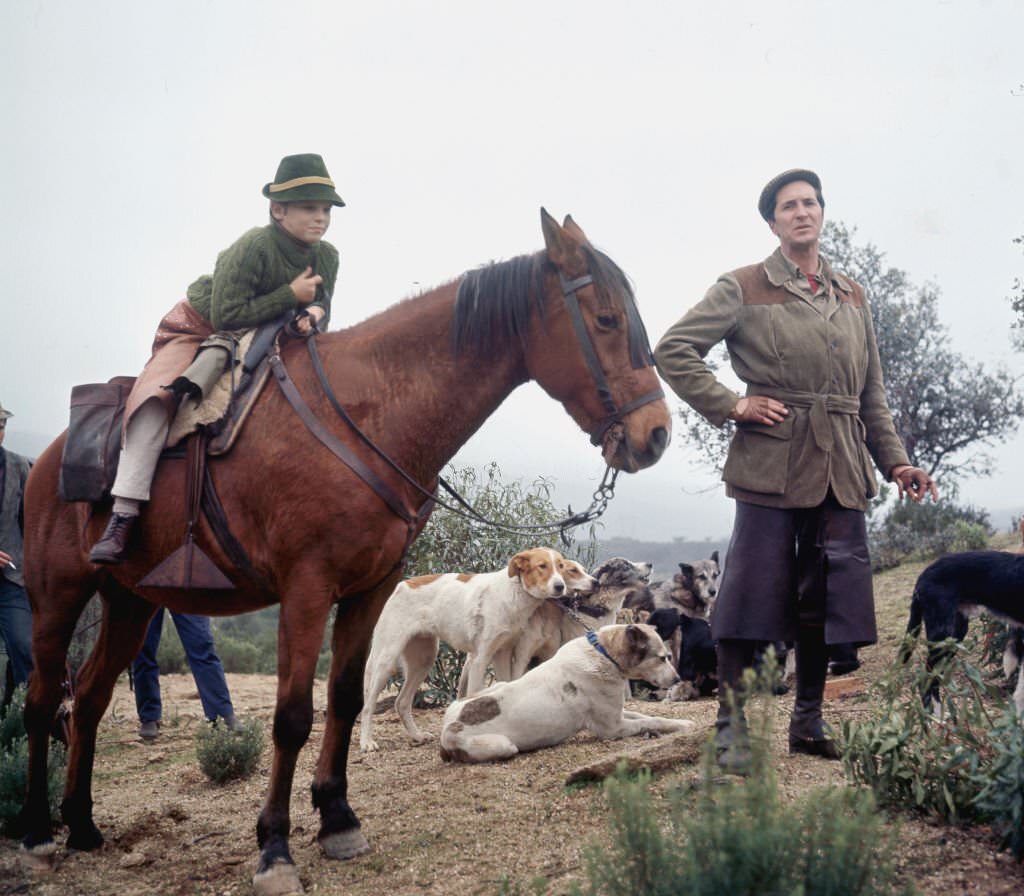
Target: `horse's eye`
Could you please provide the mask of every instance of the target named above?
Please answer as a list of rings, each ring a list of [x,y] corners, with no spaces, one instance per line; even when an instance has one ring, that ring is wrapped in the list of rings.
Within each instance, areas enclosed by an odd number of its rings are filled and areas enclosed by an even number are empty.
[[[612,314],[605,313],[603,314],[597,314],[597,320],[598,326],[603,329],[616,329],[618,326],[618,318]]]

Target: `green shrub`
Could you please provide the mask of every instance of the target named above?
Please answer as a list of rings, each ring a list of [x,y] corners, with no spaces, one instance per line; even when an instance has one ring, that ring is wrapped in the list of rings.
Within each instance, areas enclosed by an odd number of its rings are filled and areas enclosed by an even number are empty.
[[[938,503],[924,502],[918,505],[908,501],[895,505],[881,521],[872,513],[869,524],[869,549],[874,570],[892,568],[907,560],[928,560],[950,552],[988,548],[988,539],[993,533],[987,512],[969,505],[957,504],[955,493]]]
[[[612,843],[610,849],[589,848],[585,855],[590,896],[698,896],[788,894],[807,896],[872,896],[909,892],[897,882],[892,856],[896,834],[888,831],[869,793],[843,788],[821,788],[794,805],[782,803],[770,763],[760,763],[760,771],[738,783],[716,783],[712,756],[706,760],[704,782],[696,798],[680,789],[668,793],[667,820],[662,821],[646,774],[633,781],[615,777],[606,784],[611,819]]]
[[[869,791],[846,788],[820,788],[796,803],[786,802],[779,793],[771,744],[775,715],[771,688],[778,671],[771,656],[763,674],[756,676],[748,670],[744,680],[747,719],[751,736],[752,772],[746,779],[722,778],[716,766],[713,743],[705,751],[701,781],[695,786],[669,787],[663,800],[653,795],[649,772],[630,777],[621,769],[604,785],[609,809],[610,845],[590,845],[583,850],[587,884],[572,891],[577,896],[722,896],[878,896],[914,892],[897,881],[892,855],[898,832],[888,828]],[[541,896],[548,891],[532,880],[529,891],[506,879],[500,892],[508,896],[529,892]]]
[[[0,719],[0,833],[6,836],[16,834],[15,822],[24,801],[28,777],[28,743],[23,722],[25,687],[20,685],[15,691],[10,705]],[[48,756],[48,788],[51,818],[55,824],[59,819],[58,810],[62,795],[66,763],[65,747],[59,742],[51,741]]]
[[[261,726],[254,718],[240,723],[236,730],[229,729],[219,720],[211,724],[201,726],[196,736],[197,756],[201,770],[211,781],[218,783],[247,778],[254,772],[264,747],[264,738]]]
[[[991,758],[970,774],[977,791],[972,804],[982,819],[989,819],[1002,848],[1009,850],[1018,861],[1024,861],[1024,726],[1012,706],[1000,718],[992,729],[990,739]]]
[[[1024,858],[1024,734],[1014,708],[1004,709],[1007,700],[1001,689],[986,681],[981,671],[969,661],[969,655],[980,650],[973,630],[963,644],[950,640],[938,645],[946,656],[932,671],[925,666],[926,647],[908,640],[903,648],[909,658],[906,664],[894,664],[875,687],[869,703],[873,712],[865,719],[844,721],[841,736],[845,769],[850,779],[871,789],[880,805],[937,816],[943,820],[991,824],[1001,841],[1019,859]],[[920,696],[936,681],[941,689],[941,711],[938,718]]]
[[[414,697],[414,705],[418,708],[430,708],[446,706],[457,698],[459,681],[466,657],[464,653],[456,651],[445,642],[441,642],[436,660],[429,673],[425,684]]]
[[[216,639],[215,649],[220,659],[225,672],[254,674],[258,673],[269,674],[275,671],[276,661],[276,653],[268,657],[257,645],[236,637],[223,636]]]

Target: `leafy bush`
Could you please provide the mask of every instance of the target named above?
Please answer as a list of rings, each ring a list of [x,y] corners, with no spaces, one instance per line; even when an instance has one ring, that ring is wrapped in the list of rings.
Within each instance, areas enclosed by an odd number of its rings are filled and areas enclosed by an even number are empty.
[[[683,786],[668,789],[663,801],[651,793],[651,775],[645,771],[630,779],[622,768],[606,783],[611,841],[609,845],[591,845],[583,851],[588,884],[571,892],[591,896],[746,896],[885,896],[913,891],[897,882],[892,855],[898,832],[888,828],[869,791],[846,788],[820,788],[794,804],[783,799],[778,788],[771,743],[775,714],[771,689],[778,672],[773,656],[768,658],[763,674],[745,673],[746,713],[751,735],[752,772],[747,778],[723,780],[716,765],[713,743],[706,748],[701,779],[695,787]],[[509,896],[528,892],[506,879],[500,892]],[[548,891],[532,880],[529,892],[541,896]]]
[[[0,832],[6,836],[16,834],[15,822],[24,801],[28,778],[28,742],[23,720],[24,705],[26,688],[22,685],[15,690],[11,703],[0,719]],[[58,809],[62,794],[66,763],[65,748],[60,742],[51,741],[48,756],[48,785],[51,819],[55,823],[59,820]]]
[[[957,505],[955,498],[936,503],[924,502],[917,504],[906,501],[897,505],[880,521],[874,513],[870,519],[868,537],[869,550],[874,570],[892,568],[907,560],[928,560],[950,552],[986,549],[993,531],[986,511],[969,506]]]
[[[596,544],[592,527],[587,540],[578,545],[574,529],[565,533],[566,542],[561,542],[556,530],[509,531],[482,525],[439,506],[409,552],[406,574],[413,576],[457,571],[484,572],[503,568],[517,551],[542,545],[554,547],[589,568],[595,564]],[[546,526],[567,516],[569,512],[558,508],[551,501],[553,486],[549,480],[539,478],[527,487],[518,481],[505,482],[497,464],[492,462],[482,469],[447,467],[444,476],[449,483],[479,515],[506,526]],[[444,493],[445,503],[453,503]]]
[[[694,801],[681,791],[670,792],[667,823],[662,826],[645,774],[636,781],[612,778],[607,785],[613,840],[610,850],[589,849],[585,854],[590,896],[697,896],[787,894],[842,896],[876,896],[910,891],[897,883],[892,857],[896,833],[887,831],[869,793],[843,788],[823,788],[808,794],[798,805],[783,804],[773,773],[752,775],[742,783],[716,784],[712,769],[706,767],[703,786]]]
[[[850,780],[869,787],[881,805],[938,816],[943,820],[990,824],[1018,859],[1024,858],[1024,736],[1012,706],[1004,712],[1005,694],[986,681],[981,671],[969,661],[969,654],[979,649],[973,631],[962,645],[950,640],[938,645],[945,657],[930,671],[925,664],[926,649],[916,650],[913,640],[903,646],[909,662],[893,665],[878,683],[870,701],[874,712],[866,719],[842,723],[843,760]],[[941,690],[941,709],[937,716],[921,697],[936,682]]]
[[[414,705],[418,708],[432,708],[446,706],[457,698],[459,681],[466,658],[464,653],[456,651],[446,643],[441,641],[437,658],[428,676],[424,687],[420,689],[414,697]]]
[[[264,747],[264,738],[261,726],[254,718],[241,722],[235,730],[228,729],[220,720],[201,727],[196,736],[197,756],[201,770],[213,782],[220,783],[249,777],[255,770]]]

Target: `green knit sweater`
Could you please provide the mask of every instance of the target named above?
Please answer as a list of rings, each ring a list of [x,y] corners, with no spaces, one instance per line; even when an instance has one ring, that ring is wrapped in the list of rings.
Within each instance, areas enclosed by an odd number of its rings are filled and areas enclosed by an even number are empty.
[[[192,307],[210,321],[215,330],[234,330],[252,328],[277,317],[286,311],[300,307],[289,284],[308,267],[323,277],[313,304],[323,307],[326,314],[319,327],[326,328],[330,314],[330,305],[339,266],[339,252],[330,244],[322,241],[309,247],[295,240],[273,223],[247,232],[218,256],[213,274],[200,277],[187,289],[187,298]]]

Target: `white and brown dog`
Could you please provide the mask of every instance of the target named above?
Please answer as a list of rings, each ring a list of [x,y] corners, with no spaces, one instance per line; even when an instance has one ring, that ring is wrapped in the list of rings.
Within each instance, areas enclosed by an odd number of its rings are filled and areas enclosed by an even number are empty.
[[[601,563],[590,576],[577,562],[567,560],[566,581],[569,589],[565,597],[543,603],[537,608],[520,637],[512,646],[499,653],[494,662],[495,679],[499,681],[514,680],[523,676],[533,661],[545,661],[553,657],[562,645],[585,634],[588,629],[595,629],[614,623],[626,599],[638,589],[646,589],[652,569],[652,564],[615,557]]]
[[[678,680],[666,647],[654,629],[646,625],[611,625],[564,644],[551,659],[533,668],[517,681],[495,683],[475,696],[454,702],[445,713],[440,740],[441,759],[460,762],[487,762],[509,758],[519,753],[557,745],[585,729],[601,739],[614,739],[643,734],[677,733],[695,728],[692,721],[649,716],[624,710],[624,682],[628,679],[644,679],[663,689]]]
[[[567,594],[566,561],[557,550],[538,547],[516,553],[505,569],[481,574],[452,573],[414,577],[400,583],[386,603],[374,631],[365,668],[360,743],[363,752],[378,749],[372,737],[372,719],[377,698],[391,676],[400,671],[405,678],[394,705],[408,733],[416,743],[431,739],[417,727],[412,716],[413,698],[421,683],[425,680],[437,656],[439,642],[443,640],[455,650],[467,652],[466,677],[467,696],[483,689],[486,670],[497,652],[515,641],[540,603]]]

